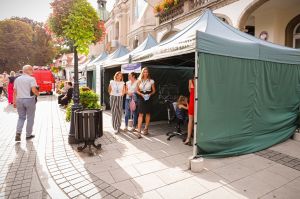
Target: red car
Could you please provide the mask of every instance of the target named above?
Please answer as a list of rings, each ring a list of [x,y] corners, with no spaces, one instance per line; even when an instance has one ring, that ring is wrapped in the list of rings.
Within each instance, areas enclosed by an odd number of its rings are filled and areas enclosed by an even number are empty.
[[[39,92],[42,93],[46,93],[52,95],[54,90],[55,80],[53,75],[51,71],[49,70],[34,70],[32,76],[35,77],[37,84],[39,87]]]

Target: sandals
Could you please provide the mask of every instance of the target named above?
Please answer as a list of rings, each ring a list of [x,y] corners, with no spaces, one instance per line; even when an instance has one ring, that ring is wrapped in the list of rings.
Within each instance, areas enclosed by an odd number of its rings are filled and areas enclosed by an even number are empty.
[[[192,145],[190,138],[189,140],[184,141],[184,144],[189,146],[193,146]]]
[[[148,128],[144,128],[143,133],[145,135],[149,134],[148,133]]]
[[[138,139],[142,138],[141,134],[141,130],[139,130],[135,133],[134,133],[137,137]]]

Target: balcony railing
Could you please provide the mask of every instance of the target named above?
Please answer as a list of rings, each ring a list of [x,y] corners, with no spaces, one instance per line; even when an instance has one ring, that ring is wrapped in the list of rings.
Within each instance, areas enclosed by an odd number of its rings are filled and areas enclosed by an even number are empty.
[[[179,1],[181,2],[177,5],[171,8],[167,11],[166,11],[163,13],[158,14],[159,20],[159,22],[160,24],[169,20],[176,17],[177,16],[182,15],[180,14],[184,13],[184,1]]]
[[[195,9],[197,8],[201,8],[205,7],[214,2],[216,2],[219,0],[191,0],[191,8]]]

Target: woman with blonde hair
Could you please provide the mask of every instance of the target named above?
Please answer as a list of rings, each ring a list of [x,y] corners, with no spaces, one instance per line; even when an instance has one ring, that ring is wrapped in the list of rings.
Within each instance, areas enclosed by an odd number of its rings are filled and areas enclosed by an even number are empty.
[[[8,78],[8,83],[9,81],[8,86],[8,100],[9,104],[13,104],[13,100],[14,86],[14,82],[16,78],[15,76],[15,72],[13,70],[12,72],[11,70],[10,75]]]
[[[110,104],[112,115],[112,125],[114,129],[114,133],[116,134],[120,132],[121,121],[122,117],[123,105],[123,97],[125,93],[125,87],[122,74],[119,70],[118,72],[116,72],[114,76],[114,80],[111,80],[109,86],[108,91],[110,95]]]
[[[146,66],[145,68],[143,68],[140,75],[138,79],[137,88],[137,93],[139,96],[138,110],[139,114],[138,119],[138,138],[141,138],[141,129],[143,120],[143,116],[146,115],[146,122],[145,127],[142,134],[146,135],[148,134],[148,130],[150,122],[150,114],[152,107],[152,98],[156,91],[155,87],[154,80],[150,78],[149,70]]]

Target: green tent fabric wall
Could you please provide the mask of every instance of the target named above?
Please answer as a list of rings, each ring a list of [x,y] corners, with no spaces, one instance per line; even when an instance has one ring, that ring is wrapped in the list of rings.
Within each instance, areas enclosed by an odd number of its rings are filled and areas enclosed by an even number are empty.
[[[208,157],[222,157],[245,154],[255,152],[269,147],[273,145],[284,141],[293,135],[296,126],[295,122],[297,118],[300,101],[300,65],[285,64],[249,59],[235,58],[226,56],[203,53],[199,53],[198,66],[198,77],[197,138],[197,145],[199,154]]]

